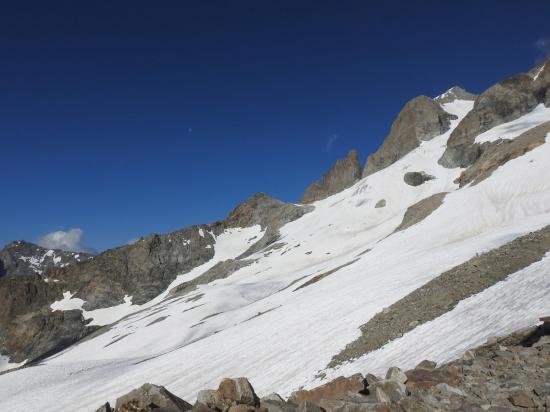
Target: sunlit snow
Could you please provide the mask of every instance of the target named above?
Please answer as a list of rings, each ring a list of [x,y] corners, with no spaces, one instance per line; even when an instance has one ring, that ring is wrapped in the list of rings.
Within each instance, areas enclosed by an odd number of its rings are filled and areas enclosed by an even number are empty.
[[[183,296],[169,296],[169,290],[200,275],[222,260],[239,256],[262,236],[261,227],[228,230],[216,238],[214,259],[176,278],[166,291],[144,306],[129,305],[132,311],[106,331],[45,360],[39,367],[26,368],[0,377],[6,396],[0,397],[0,409],[34,411],[91,410],[148,381],[165,386],[191,403],[200,389],[216,387],[222,377],[247,376],[261,396],[275,390],[285,396],[300,386],[310,387],[322,383],[314,378],[342,348],[359,336],[359,327],[377,313],[443,272],[483,252],[502,245],[519,236],[550,224],[550,143],[546,143],[498,168],[490,177],[476,185],[459,188],[454,182],[462,170],[442,168],[438,163],[452,130],[424,143],[397,162],[333,196],[314,203],[315,210],[281,228],[282,248],[260,251],[247,258],[255,261],[227,277],[201,286]],[[458,305],[453,311],[417,328],[383,348],[337,370],[325,371],[329,377],[341,374],[379,372],[392,365],[408,367],[428,357],[443,362],[501,330],[503,322],[515,328],[535,324],[537,316],[550,312],[550,284],[542,276],[549,264],[548,257]],[[398,233],[393,233],[410,205],[439,192],[449,192],[441,206],[421,222]],[[408,171],[425,171],[436,178],[414,188],[404,183],[403,175]],[[452,122],[453,129],[474,103],[470,101],[457,101],[444,105],[444,109],[460,117]],[[341,267],[320,281],[298,289],[316,275]],[[530,308],[505,307],[504,302],[533,303]],[[501,321],[487,314],[488,308],[503,317]],[[375,209],[375,204],[383,198],[387,206]],[[63,298],[66,306],[72,299],[70,293]],[[421,342],[424,350],[413,350]]]

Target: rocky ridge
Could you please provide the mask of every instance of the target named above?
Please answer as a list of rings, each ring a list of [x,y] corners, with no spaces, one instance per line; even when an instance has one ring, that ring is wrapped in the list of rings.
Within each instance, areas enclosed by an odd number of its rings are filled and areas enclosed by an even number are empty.
[[[230,213],[225,220],[206,225],[196,225],[171,233],[160,235],[155,234],[142,238],[133,244],[105,251],[92,259],[61,267],[49,267],[42,276],[33,274],[0,277],[0,293],[3,303],[0,313],[0,355],[9,355],[13,362],[32,361],[62,349],[98,329],[89,326],[79,310],[61,312],[51,311],[50,304],[63,298],[64,291],[72,291],[73,296],[84,300],[83,309],[90,310],[113,306],[123,302],[125,296],[132,296],[132,304],[143,304],[163,292],[178,275],[206,262],[214,256],[215,237],[228,229],[259,225],[263,231],[261,239],[249,239],[250,248],[239,259],[226,262],[222,269],[207,272],[204,276],[229,276],[233,271],[224,270],[248,263],[244,259],[247,255],[266,247],[278,240],[280,227],[312,210],[312,206],[298,206],[282,202],[262,193],[258,193],[242,203]]]
[[[216,390],[201,390],[193,406],[170,392],[166,388],[150,384],[146,384],[117,399],[114,409],[107,402],[95,412],[161,412],[288,412],[362,412],[377,411],[381,412],[404,411],[546,411],[550,408],[550,318],[541,318],[541,325],[514,332],[508,336],[491,338],[483,345],[465,352],[461,358],[440,366],[430,360],[424,360],[413,369],[406,371],[391,366],[383,378],[370,374],[357,374],[350,377],[340,377],[317,388],[294,391],[287,400],[275,393],[259,398],[247,378],[223,379]]]
[[[48,269],[56,267],[64,267],[91,259],[94,255],[83,252],[75,252],[65,251],[58,249],[47,249],[29,242],[20,240],[12,242],[4,247],[0,252],[0,277],[6,276],[29,275],[37,274],[41,275],[45,273]]]
[[[469,112],[451,134],[445,152],[439,161],[441,165],[449,168],[470,166],[481,156],[483,149],[481,145],[475,143],[476,136],[500,124],[514,120],[534,109],[537,105],[543,104],[550,108],[550,57],[546,62],[536,67],[528,73],[523,73],[510,77],[499,82],[482,93],[475,100],[473,109]]]

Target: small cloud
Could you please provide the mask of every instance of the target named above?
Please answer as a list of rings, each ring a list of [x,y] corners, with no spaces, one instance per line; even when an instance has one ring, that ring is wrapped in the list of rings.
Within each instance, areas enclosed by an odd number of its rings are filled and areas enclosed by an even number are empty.
[[[67,231],[56,231],[46,234],[39,238],[37,243],[41,246],[50,249],[59,249],[67,251],[93,253],[94,251],[82,244],[83,232],[80,228],[74,228]]]
[[[535,41],[534,46],[535,50],[537,51],[536,64],[539,64],[546,60],[547,58],[550,54],[550,37],[543,37]]]
[[[326,144],[326,150],[329,151],[331,150],[335,142],[339,139],[339,135],[333,134],[327,139]]]

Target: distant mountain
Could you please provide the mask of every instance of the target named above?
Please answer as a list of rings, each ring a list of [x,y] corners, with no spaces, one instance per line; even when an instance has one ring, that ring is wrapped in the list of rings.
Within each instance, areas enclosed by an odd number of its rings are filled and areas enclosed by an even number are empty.
[[[28,275],[36,274],[43,275],[48,269],[56,267],[62,267],[91,259],[92,255],[88,253],[80,252],[70,252],[57,249],[47,249],[32,243],[24,241],[13,241],[0,251],[0,277],[5,276]]]
[[[3,250],[0,285],[0,371],[10,371],[0,375],[0,410],[84,410],[92,410],[107,399],[112,400],[147,381],[162,385],[192,402],[199,389],[213,386],[226,376],[248,376],[261,397],[276,387],[286,397],[296,388],[314,388],[335,378],[360,372],[385,373],[389,366],[412,368],[426,358],[439,363],[452,361],[492,336],[535,325],[550,309],[550,59],[529,71],[501,80],[477,97],[455,86],[438,97],[418,96],[404,105],[380,148],[362,166],[354,150],[305,190],[301,204],[288,204],[259,193],[240,204],[222,221],[185,228],[171,233],[144,237],[135,243],[103,252],[92,259],[60,254],[20,242]],[[499,347],[504,362],[524,356]]]

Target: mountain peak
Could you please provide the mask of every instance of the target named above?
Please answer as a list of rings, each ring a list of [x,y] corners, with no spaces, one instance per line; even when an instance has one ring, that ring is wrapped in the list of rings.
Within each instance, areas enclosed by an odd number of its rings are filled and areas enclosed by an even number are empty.
[[[460,87],[455,85],[440,95],[434,98],[435,101],[440,104],[450,103],[456,100],[475,100],[478,96],[472,93],[471,93]]]

